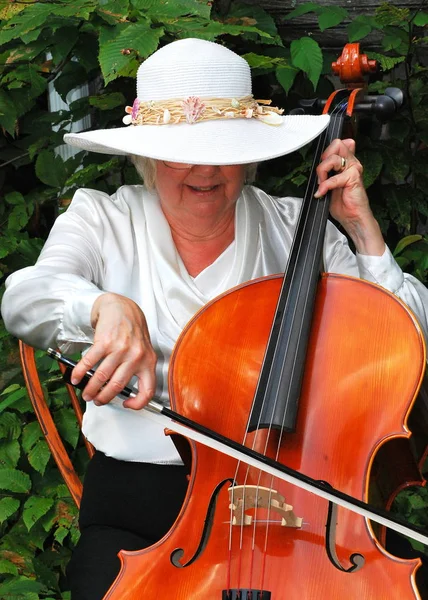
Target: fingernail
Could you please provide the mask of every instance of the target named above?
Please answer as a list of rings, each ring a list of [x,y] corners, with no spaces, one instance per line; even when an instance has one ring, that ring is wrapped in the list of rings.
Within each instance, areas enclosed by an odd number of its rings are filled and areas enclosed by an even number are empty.
[[[97,406],[101,406],[102,404],[100,401],[96,400],[94,400],[93,403]]]
[[[79,382],[79,380],[75,377],[71,377],[70,381],[72,385],[77,385]]]
[[[322,195],[319,190],[319,189],[315,192],[314,197],[315,198],[320,198]]]
[[[92,397],[88,396],[90,395],[84,394],[83,393],[82,398],[85,402],[89,402],[92,401]]]

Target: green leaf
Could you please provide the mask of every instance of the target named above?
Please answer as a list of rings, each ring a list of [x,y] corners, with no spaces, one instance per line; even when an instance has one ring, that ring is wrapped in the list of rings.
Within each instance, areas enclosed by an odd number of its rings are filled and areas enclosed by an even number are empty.
[[[61,545],[62,545],[70,530],[64,527],[58,527],[55,531],[54,535],[54,539]]]
[[[76,88],[86,83],[88,79],[88,75],[83,66],[74,61],[71,61],[66,64],[61,73],[54,81],[54,85],[55,89],[64,101],[67,102],[67,95]]]
[[[4,90],[0,89],[0,126],[4,128],[9,134],[13,136],[15,134],[15,130],[17,115],[16,109],[12,99],[9,93]]]
[[[308,2],[300,5],[282,18],[287,20],[301,16],[310,12],[319,12],[320,8],[320,5],[312,2]]]
[[[147,16],[153,19],[161,22],[165,18],[173,18],[188,15],[198,16],[209,20],[211,11],[211,7],[209,3],[204,0],[131,0],[132,5],[138,10],[147,12]]]
[[[75,56],[83,67],[89,72],[96,69],[99,70],[98,55],[98,36],[81,33],[77,42],[73,50]]]
[[[43,27],[43,26],[50,17],[52,12],[51,5],[39,3],[27,5],[26,9],[18,14],[6,24],[0,32],[0,46],[14,39],[20,38],[30,31],[37,29],[39,35]]]
[[[76,27],[66,26],[58,29],[51,37],[50,49],[52,56],[52,62],[54,65],[58,65],[65,60],[68,55],[79,40],[79,31]]]
[[[410,235],[403,238],[399,241],[395,248],[393,252],[394,257],[398,256],[407,246],[423,239],[422,235],[416,234],[414,235]]]
[[[385,51],[395,50],[400,52],[401,47],[405,54],[406,53],[408,42],[406,33],[401,30],[397,28],[393,28],[391,32],[385,34],[382,40],[382,46]]]
[[[38,421],[35,421],[24,426],[22,433],[22,445],[23,449],[27,454],[35,446],[37,442],[43,438],[43,436],[40,425]]]
[[[261,69],[267,71],[275,69],[277,65],[283,62],[283,58],[278,58],[257,54],[252,52],[243,55],[243,57],[248,63],[252,69]]]
[[[62,2],[50,3],[52,15],[75,18],[76,17],[87,21],[91,15],[98,6],[99,4],[99,0],[73,0],[73,2],[68,2],[68,0],[60,0]]]
[[[0,447],[0,464],[5,467],[14,469],[17,465],[20,457],[21,451],[20,443],[16,440],[9,440],[7,441],[3,441]]]
[[[278,37],[278,31],[273,17],[261,7],[256,5],[241,4],[240,2],[233,2],[230,7],[228,14],[224,21],[225,24],[232,24],[236,23],[245,26],[254,26],[258,31],[262,31],[266,33],[274,39],[275,39],[275,43],[281,43]]]
[[[26,65],[21,65],[12,70],[8,76],[3,79],[6,83],[10,82],[8,86],[10,90],[15,83],[15,87],[22,86],[22,92],[25,93],[28,99],[36,98],[45,92],[47,85],[46,79],[40,75],[37,65],[28,64]],[[16,112],[19,117],[21,112]]]
[[[368,55],[370,59],[374,59],[378,61],[382,67],[383,71],[388,71],[392,69],[397,65],[405,61],[405,56],[393,57],[386,56],[382,54],[374,52],[369,52]]]
[[[0,585],[0,597],[6,600],[38,600],[38,594],[44,590],[45,588],[44,584],[36,582],[35,580],[22,576],[1,584]]]
[[[396,6],[389,2],[382,2],[378,7],[375,12],[375,16],[378,23],[380,25],[383,27],[390,26],[396,26],[401,27],[408,28],[408,23],[410,12],[408,8],[401,8]]]
[[[299,71],[292,66],[288,66],[282,65],[276,69],[276,75],[277,79],[281,85],[287,93],[289,92]]]
[[[119,22],[124,21],[128,15],[129,7],[129,0],[111,0],[107,2],[100,2],[100,6],[97,7],[97,14],[101,16],[104,20],[110,24],[115,24]]]
[[[28,460],[32,467],[37,471],[43,475],[51,456],[49,448],[45,440],[41,438],[34,446],[28,454]]]
[[[428,13],[424,12],[418,12],[415,17],[413,21],[413,23],[417,26],[423,27],[428,24]]]
[[[32,215],[34,207],[31,204],[27,205],[20,204],[15,206],[14,206],[8,217],[8,226],[9,232],[17,232],[24,228],[27,224],[29,220]]]
[[[320,30],[323,31],[328,28],[336,26],[348,17],[348,11],[342,7],[336,6],[331,6],[325,7],[320,12],[318,19]]]
[[[354,19],[347,27],[349,42],[356,42],[360,40],[370,34],[373,28],[371,20],[364,15],[360,15]]]
[[[0,416],[0,438],[18,439],[21,434],[21,423],[19,417],[15,413],[8,411],[10,412],[3,412]]]
[[[54,419],[62,439],[66,440],[73,448],[76,447],[80,433],[80,429],[73,409],[71,408],[64,408],[54,414]]]
[[[0,413],[4,411],[7,408],[22,398],[26,396],[27,393],[25,388],[21,388],[7,396],[7,398],[1,402],[0,403]]]
[[[12,205],[25,204],[25,200],[23,195],[19,192],[15,191],[7,194],[6,194],[4,198],[7,204]],[[3,390],[2,395],[9,392],[14,390],[7,388],[7,390]]]
[[[60,157],[55,155],[52,151],[46,150],[42,150],[37,158],[35,168],[37,177],[44,183],[49,186],[56,187],[62,187],[64,184],[67,177],[66,169],[65,169],[63,161]]]
[[[5,3],[4,1],[0,3],[0,20],[6,21],[10,19],[15,16],[19,12],[25,9],[25,5],[21,5],[13,3],[12,5],[10,2]]]
[[[409,161],[412,159],[406,155],[399,147],[384,147],[382,152],[386,171],[385,172],[386,176],[392,179],[394,183],[401,184],[405,181],[410,169]],[[404,193],[405,189],[401,186],[394,191],[400,195]]]
[[[410,261],[409,259],[402,256],[397,256],[395,259],[397,263],[403,271],[410,265]]]
[[[20,387],[23,387],[16,383],[12,384],[3,390],[0,394],[0,396],[7,395],[11,393],[16,391],[17,390],[22,388]]]
[[[323,59],[322,58],[322,52],[318,43],[310,37],[303,37],[297,40],[292,40],[290,48],[292,61],[295,67],[299,68],[307,74],[315,90],[322,70]]]
[[[1,559],[0,557],[0,573],[3,574],[11,574],[17,576],[18,576],[19,572],[17,566],[12,562],[6,559]],[[2,501],[0,499],[0,522],[4,521],[1,521],[1,517],[2,513],[1,504]],[[18,508],[19,506],[19,501],[16,500],[18,503]],[[15,499],[10,498],[10,500],[15,500]]]
[[[410,134],[411,127],[409,122],[403,119],[395,119],[390,122],[388,130],[389,135],[392,139],[396,139],[400,142],[404,142],[404,141]]]
[[[51,498],[41,497],[35,496],[31,496],[25,503],[23,513],[23,520],[29,532],[37,521],[47,513],[54,504],[54,500]]]
[[[244,36],[247,34],[255,34],[260,37],[269,40],[270,43],[275,42],[270,35],[257,27],[241,25],[234,25],[225,23],[218,21],[212,21],[208,22],[197,19],[189,19],[184,28],[182,22],[169,26],[169,30],[181,39],[191,37],[195,37],[211,41],[215,40],[217,37],[228,34],[234,36]]]
[[[22,44],[18,46],[11,49],[8,57],[6,61],[6,64],[10,65],[16,62],[29,62],[37,57],[41,53],[46,51],[46,41],[42,39],[36,42],[28,44]]]
[[[119,158],[115,157],[101,164],[92,163],[82,169],[78,170],[69,177],[66,182],[67,187],[77,186],[80,187],[88,186],[92,181],[92,183],[104,175],[111,173],[115,170],[118,169],[121,163]]]
[[[126,75],[127,76],[135,74],[139,64],[137,58],[145,58],[151,54],[157,49],[159,41],[163,33],[163,29],[151,29],[149,23],[141,22],[140,23],[122,24],[109,28],[103,27],[100,34],[100,46],[99,59],[104,79],[106,84],[120,76]]]
[[[20,503],[18,499],[10,497],[5,497],[0,500],[0,523],[3,523],[19,509]],[[0,568],[0,572],[4,573],[9,571],[2,571]],[[4,561],[0,561],[0,565],[1,563]]]
[[[89,101],[90,105],[95,107],[101,110],[109,110],[114,108],[118,106],[123,106],[124,108],[126,102],[124,97],[121,92],[115,92],[111,93],[107,93],[96,96],[90,96]]]
[[[8,469],[0,469],[0,489],[3,489],[19,493],[28,493],[31,488],[31,482],[30,478],[27,473],[16,469]]]

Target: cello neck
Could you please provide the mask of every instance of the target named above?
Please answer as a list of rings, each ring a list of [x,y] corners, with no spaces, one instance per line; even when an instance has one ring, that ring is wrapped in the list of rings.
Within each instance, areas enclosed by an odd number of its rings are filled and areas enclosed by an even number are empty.
[[[330,194],[316,200],[312,197],[317,187],[316,167],[324,150],[333,139],[340,137],[345,117],[345,103],[340,98],[340,108],[334,110],[328,127],[320,136],[300,214],[274,318],[271,332],[248,424],[249,431],[264,428],[274,428],[289,432],[294,431],[298,410],[298,404],[303,378],[306,353],[310,334],[312,315],[322,258],[324,235],[329,212]]]

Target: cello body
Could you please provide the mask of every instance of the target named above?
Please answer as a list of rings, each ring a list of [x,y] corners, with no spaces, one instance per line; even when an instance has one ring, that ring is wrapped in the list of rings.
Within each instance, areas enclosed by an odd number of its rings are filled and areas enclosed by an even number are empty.
[[[347,276],[324,274],[318,286],[296,429],[293,433],[265,430],[245,433],[281,285],[281,277],[275,276],[256,280],[229,291],[205,306],[185,328],[175,347],[170,366],[170,392],[172,408],[183,415],[275,459],[288,466],[362,500],[367,500],[370,472],[376,453],[389,439],[410,437],[406,422],[423,376],[425,361],[424,339],[413,315],[398,298],[374,284]],[[348,573],[334,565],[326,549],[326,527],[328,502],[292,485],[280,481],[199,444],[192,443],[192,468],[187,496],[174,526],[159,543],[137,552],[120,552],[122,569],[105,598],[109,600],[138,600],[145,598],[244,600],[388,600],[421,599],[415,581],[419,560],[404,560],[390,555],[376,539],[368,519],[339,507],[333,524],[334,550],[343,569],[351,567],[350,556],[357,553],[365,557],[362,568]],[[227,490],[231,483],[266,487],[273,498],[277,491],[302,525],[284,525],[275,504],[246,510],[246,520],[232,502]],[[248,524],[231,524],[234,519]]]

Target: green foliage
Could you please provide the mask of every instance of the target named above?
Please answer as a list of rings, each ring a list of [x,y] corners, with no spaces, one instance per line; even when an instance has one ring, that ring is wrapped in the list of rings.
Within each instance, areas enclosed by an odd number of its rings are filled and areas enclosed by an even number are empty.
[[[393,504],[392,510],[407,520],[414,525],[422,529],[427,530],[428,528],[428,513],[427,509],[428,501],[428,492],[427,488],[413,487],[398,495]],[[413,547],[421,552],[424,552],[424,547],[419,541],[410,540]]]
[[[64,570],[72,548],[78,539],[77,520],[77,510],[59,473],[54,465],[40,426],[31,411],[19,370],[13,367],[16,357],[12,344],[9,367],[2,375],[9,381],[0,397],[14,400],[8,403],[3,400],[0,404],[0,567],[0,598],[10,599],[68,598],[64,581]],[[60,374],[42,352],[38,352],[38,365],[52,413],[72,458],[82,472],[87,461],[82,459],[75,416],[68,404]]]
[[[220,41],[246,58],[252,67],[256,97],[272,98],[274,105],[295,108],[299,99],[316,95],[324,98],[333,88],[328,78],[330,57],[310,35],[295,40],[287,47],[279,36],[274,19],[259,6],[232,1],[226,15],[216,10],[216,2],[201,0],[39,0],[22,2],[0,1],[0,185],[2,189],[0,251],[0,276],[33,263],[57,214],[66,209],[76,188],[86,186],[112,193],[120,185],[137,182],[134,169],[122,158],[80,152],[65,159],[61,147],[63,134],[85,117],[96,127],[120,126],[125,106],[133,103],[135,92],[134,76],[140,63],[162,45],[178,38],[195,37]],[[284,20],[293,29],[293,19],[307,13],[316,14],[320,31],[345,23],[350,41],[361,41],[374,31],[380,38],[380,48],[369,56],[380,61],[383,71],[369,86],[373,94],[392,85],[401,88],[405,96],[404,107],[388,126],[362,130],[358,140],[358,151],[365,168],[365,180],[374,210],[388,242],[401,266],[426,283],[428,275],[427,200],[428,116],[425,108],[428,92],[428,70],[418,56],[426,46],[424,35],[428,22],[428,13],[384,4],[372,15],[351,19],[346,9],[309,3],[299,4]],[[15,341],[6,332],[0,322],[0,583],[0,598],[26,600],[69,598],[64,575],[65,566],[78,537],[76,509],[49,454],[48,448],[25,393]],[[85,466],[76,423],[51,361],[39,353],[38,360],[41,376],[55,419],[81,474]],[[271,193],[301,195],[307,182],[311,159],[307,148],[259,167],[260,185]],[[52,112],[49,107],[48,92],[53,87],[69,107]],[[90,93],[73,101],[72,89],[89,82]],[[415,492],[416,501],[426,510],[427,496]]]

